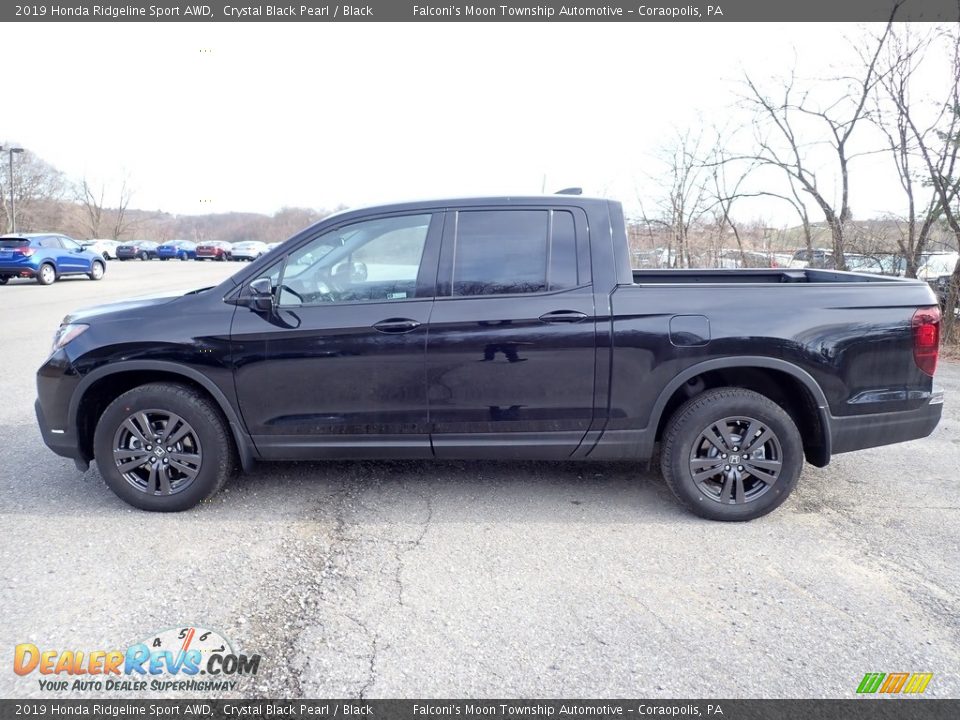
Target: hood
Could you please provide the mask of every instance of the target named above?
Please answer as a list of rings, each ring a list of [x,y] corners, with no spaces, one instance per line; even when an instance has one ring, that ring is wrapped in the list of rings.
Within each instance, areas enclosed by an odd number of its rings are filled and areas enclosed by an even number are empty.
[[[64,318],[63,323],[86,322],[103,318],[105,316],[162,305],[174,301],[183,295],[165,295],[163,296],[150,296],[83,308],[73,311]]]

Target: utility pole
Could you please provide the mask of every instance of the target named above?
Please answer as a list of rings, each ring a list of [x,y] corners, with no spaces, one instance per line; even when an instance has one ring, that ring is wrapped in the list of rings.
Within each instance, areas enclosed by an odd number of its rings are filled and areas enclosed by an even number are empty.
[[[24,152],[24,148],[11,146],[6,149],[8,153],[9,161],[9,173],[8,180],[10,187],[10,224],[12,233],[16,233],[16,219],[15,202],[13,164],[13,158],[14,154],[19,154]],[[0,151],[4,150],[3,146],[0,146]]]

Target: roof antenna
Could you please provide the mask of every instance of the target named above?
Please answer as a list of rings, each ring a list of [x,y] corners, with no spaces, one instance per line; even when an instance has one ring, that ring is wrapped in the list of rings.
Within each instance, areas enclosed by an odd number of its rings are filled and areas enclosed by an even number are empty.
[[[581,187],[570,187],[558,191],[554,194],[561,195],[582,195],[583,191]]]

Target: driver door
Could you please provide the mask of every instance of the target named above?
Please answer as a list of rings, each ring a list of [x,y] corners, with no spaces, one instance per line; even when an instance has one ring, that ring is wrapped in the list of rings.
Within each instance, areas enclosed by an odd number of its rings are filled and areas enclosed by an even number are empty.
[[[234,316],[231,339],[234,350],[236,386],[243,418],[262,456],[269,459],[372,457],[380,449],[384,457],[431,458],[425,368],[427,328],[433,303],[443,212],[421,211],[415,214],[384,216],[347,224],[325,232],[289,252],[258,277],[270,277],[274,307],[263,312],[240,306]]]
[[[83,250],[82,246],[78,243],[71,239],[63,236],[59,236],[56,238],[50,238],[53,247],[60,247],[64,250],[57,257],[58,272],[87,272],[91,269],[90,264],[90,260],[80,254]]]

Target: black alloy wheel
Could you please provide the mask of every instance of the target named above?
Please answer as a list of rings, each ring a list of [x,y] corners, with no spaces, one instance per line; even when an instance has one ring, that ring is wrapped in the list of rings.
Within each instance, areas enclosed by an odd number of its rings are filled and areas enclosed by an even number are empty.
[[[169,495],[184,491],[195,481],[202,466],[203,455],[197,431],[185,420],[177,414],[162,409],[145,409],[130,414],[116,430],[113,445],[113,459],[117,469],[130,486],[144,493],[156,495]]]
[[[114,400],[99,417],[94,433],[94,454],[101,476],[114,493],[129,504],[144,510],[166,512],[186,510],[213,496],[234,473],[238,464],[236,447],[225,418],[218,405],[198,389],[176,383],[151,383],[127,391]]]
[[[693,444],[689,460],[691,477],[703,494],[721,503],[736,504],[755,502],[773,487],[781,473],[783,451],[777,435],[765,424],[756,418],[744,417],[727,417],[703,429]]]
[[[800,477],[804,460],[803,443],[794,420],[786,410],[769,398],[754,391],[737,387],[724,387],[705,391],[691,398],[678,408],[666,424],[661,441],[661,469],[668,486],[683,505],[701,517],[725,521],[741,521],[753,519],[769,513],[785,501]]]

